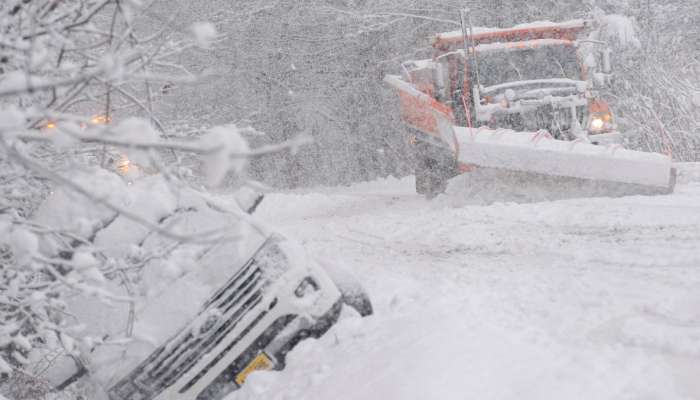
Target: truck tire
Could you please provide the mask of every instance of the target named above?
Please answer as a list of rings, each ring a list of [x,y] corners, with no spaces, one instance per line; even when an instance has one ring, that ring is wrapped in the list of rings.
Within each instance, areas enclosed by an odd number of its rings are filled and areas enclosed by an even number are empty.
[[[416,193],[431,198],[440,193],[435,193],[435,187],[439,185],[435,182],[436,178],[432,172],[434,161],[428,157],[422,156],[416,161],[415,174],[415,183]]]
[[[446,154],[440,149],[425,143],[417,143],[416,148],[415,181],[416,193],[423,195],[430,199],[442,193],[446,190],[448,180],[457,174],[456,162],[449,152]]]

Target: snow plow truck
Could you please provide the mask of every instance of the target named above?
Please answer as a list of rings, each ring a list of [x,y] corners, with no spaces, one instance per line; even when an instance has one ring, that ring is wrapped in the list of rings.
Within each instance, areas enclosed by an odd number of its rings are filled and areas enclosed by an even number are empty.
[[[447,180],[460,173],[469,173],[481,168],[494,169],[612,186],[626,194],[656,194],[672,192],[675,184],[675,172],[670,154],[650,153],[625,149],[612,112],[599,93],[611,82],[610,50],[606,43],[595,39],[596,21],[576,20],[558,23],[541,22],[519,25],[507,29],[471,27],[462,13],[462,30],[437,34],[432,40],[433,56],[428,59],[407,61],[401,64],[401,75],[387,75],[384,80],[398,92],[401,118],[409,132],[409,141],[415,150],[416,192],[431,197],[445,190]]]

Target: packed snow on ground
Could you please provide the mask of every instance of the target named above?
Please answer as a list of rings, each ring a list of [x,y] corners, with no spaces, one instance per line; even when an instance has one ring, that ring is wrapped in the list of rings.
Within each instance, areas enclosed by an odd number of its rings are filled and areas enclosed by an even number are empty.
[[[455,193],[464,194],[459,178],[451,183],[450,194],[428,201],[414,194],[412,178],[383,180],[342,188],[323,188],[309,191],[268,195],[259,210],[260,216],[300,241],[326,263],[342,263],[354,271],[373,299],[376,314],[364,319],[346,310],[340,322],[320,339],[303,341],[289,356],[285,371],[253,373],[244,387],[226,400],[263,399],[325,400],[454,399],[700,399],[700,215],[700,165],[683,167],[675,194],[654,197],[586,198],[533,202],[524,195],[516,202],[455,201]]]

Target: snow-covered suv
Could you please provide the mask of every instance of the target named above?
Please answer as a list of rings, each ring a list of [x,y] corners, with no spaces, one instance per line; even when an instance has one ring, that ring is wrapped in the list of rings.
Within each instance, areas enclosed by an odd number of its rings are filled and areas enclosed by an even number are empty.
[[[115,260],[129,260],[128,265],[114,265],[105,272],[113,306],[106,306],[104,302],[82,296],[70,300],[71,309],[96,335],[106,331],[111,335],[98,339],[100,343],[72,360],[52,379],[60,388],[89,376],[99,387],[92,398],[106,397],[112,400],[175,399],[219,399],[242,384],[249,373],[257,369],[278,369],[283,367],[286,353],[304,338],[321,336],[336,321],[346,297],[327,273],[297,244],[261,226],[234,204],[193,190],[171,191],[166,180],[159,176],[147,177],[128,185],[115,175],[106,173],[91,184],[98,196],[106,196],[124,208],[121,212],[89,204],[59,190],[38,210],[37,220],[57,226],[77,225],[91,232],[92,243],[106,255],[106,265]],[[371,313],[371,305],[366,297],[355,303],[363,314]],[[149,228],[133,222],[134,216],[154,224]],[[120,302],[114,295],[133,300]]]

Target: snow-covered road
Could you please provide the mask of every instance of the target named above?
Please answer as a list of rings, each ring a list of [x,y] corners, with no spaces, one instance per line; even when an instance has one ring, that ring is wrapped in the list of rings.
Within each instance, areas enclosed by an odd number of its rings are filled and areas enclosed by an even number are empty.
[[[303,242],[321,261],[342,263],[354,271],[370,293],[375,306],[375,315],[364,320],[349,312],[324,338],[303,342],[289,356],[285,372],[255,372],[243,388],[227,400],[256,399],[323,400],[500,399],[700,399],[700,178],[685,170],[675,193],[670,196],[574,199],[545,202],[473,205],[447,194],[429,202],[414,194],[412,179],[388,179],[357,186],[268,195],[258,214],[285,234]]]

